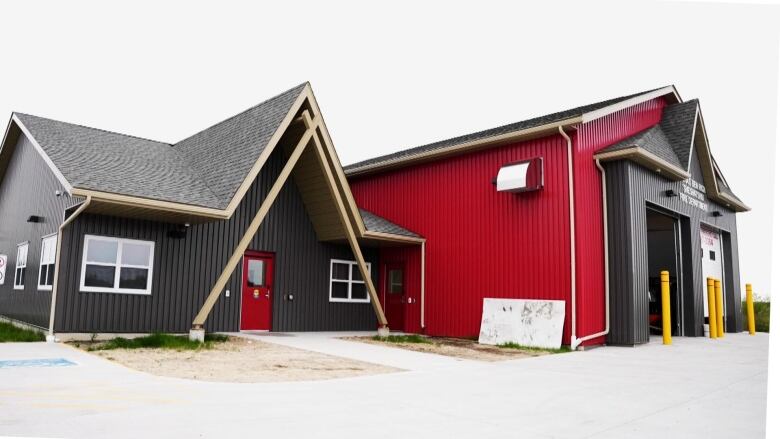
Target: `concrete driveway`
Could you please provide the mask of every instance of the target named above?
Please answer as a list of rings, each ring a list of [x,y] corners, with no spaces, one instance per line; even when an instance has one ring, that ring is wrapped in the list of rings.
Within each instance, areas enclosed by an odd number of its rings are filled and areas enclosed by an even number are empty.
[[[495,363],[440,361],[433,367],[421,367],[409,372],[326,381],[258,384],[224,384],[155,377],[131,370],[67,346],[41,343],[0,345],[0,360],[63,358],[77,364],[68,366],[0,368],[0,435],[85,438],[164,437],[195,437],[440,438],[628,438],[764,438],[768,336],[728,335],[722,340],[675,338],[673,346],[663,346],[656,342],[636,348],[600,348],[588,351]],[[428,356],[412,359],[404,352],[385,347],[377,362],[397,361],[396,355],[412,367]],[[359,357],[366,354],[358,343],[338,341],[336,349],[348,349],[352,344]],[[300,339],[289,343],[309,344],[322,335],[293,335]]]

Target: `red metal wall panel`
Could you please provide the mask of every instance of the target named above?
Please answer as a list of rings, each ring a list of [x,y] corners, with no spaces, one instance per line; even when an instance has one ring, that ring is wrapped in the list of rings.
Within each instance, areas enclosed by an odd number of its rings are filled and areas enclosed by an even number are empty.
[[[568,200],[568,177],[566,144],[562,136],[554,135],[367,176],[355,177],[350,181],[354,196],[359,206],[426,237],[426,332],[432,335],[463,337],[476,336],[479,331],[483,297],[566,300],[567,304],[563,342],[568,345],[570,336],[570,311]],[[660,97],[583,125],[572,136],[574,151],[575,230],[577,238],[577,335],[582,336],[602,331],[604,323],[603,231],[600,175],[593,159],[596,151],[658,123],[665,103]],[[544,163],[544,187],[540,191],[515,194],[497,192],[492,181],[503,164],[542,156]],[[590,341],[585,344],[601,344],[604,338]]]
[[[479,332],[483,297],[556,299],[565,300],[569,294],[569,263],[567,174],[557,170],[566,169],[566,147],[562,136],[551,137],[495,148],[352,180],[351,186],[358,205],[426,237],[426,332],[433,335],[476,336]],[[498,193],[492,182],[502,164],[543,156],[545,171],[545,187],[539,191],[516,194]]]
[[[575,213],[575,224],[577,247],[577,333],[579,337],[603,331],[605,319],[603,254],[604,248],[601,184],[601,177],[593,158],[595,152],[652,126],[660,121],[665,103],[661,97],[626,109],[582,125],[572,137],[574,149]],[[586,345],[604,344],[604,337],[585,342]]]

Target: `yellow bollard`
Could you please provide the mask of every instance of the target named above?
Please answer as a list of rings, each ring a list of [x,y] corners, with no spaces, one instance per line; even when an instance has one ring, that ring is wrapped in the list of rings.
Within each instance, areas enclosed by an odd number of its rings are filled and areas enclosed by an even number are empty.
[[[721,281],[715,278],[714,283],[714,290],[716,307],[716,311],[718,334],[719,338],[724,336],[724,329],[725,323],[724,319],[723,302],[723,298],[721,285]]]
[[[753,298],[752,284],[746,284],[746,304],[747,312],[748,330],[750,335],[755,335],[755,320]]]
[[[710,338],[717,338],[718,332],[716,313],[715,295],[714,288],[714,280],[711,278],[707,278],[708,309],[709,321],[709,330]]]
[[[670,297],[670,292],[669,271],[661,271],[661,295],[662,317],[663,340],[663,344],[668,345],[672,343],[671,330],[671,320]]]

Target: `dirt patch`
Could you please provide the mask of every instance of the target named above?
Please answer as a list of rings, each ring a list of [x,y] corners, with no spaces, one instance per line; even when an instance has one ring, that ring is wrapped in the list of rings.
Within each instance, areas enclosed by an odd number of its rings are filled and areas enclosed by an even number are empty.
[[[230,337],[228,341],[214,344],[211,349],[181,350],[155,348],[96,350],[91,353],[140,371],[162,376],[221,382],[270,382],[320,380],[395,372],[399,369],[322,354],[258,341],[235,337]],[[71,343],[86,350],[90,343]]]
[[[516,349],[487,345],[482,345],[472,340],[437,337],[425,337],[426,343],[388,342],[369,337],[346,337],[345,339],[390,347],[395,347],[414,351],[430,353],[465,359],[491,362],[533,357],[550,354],[550,352],[543,351]]]

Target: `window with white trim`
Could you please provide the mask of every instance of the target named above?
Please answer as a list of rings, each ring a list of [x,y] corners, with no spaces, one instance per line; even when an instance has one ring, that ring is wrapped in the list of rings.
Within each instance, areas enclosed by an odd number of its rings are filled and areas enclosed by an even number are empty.
[[[332,259],[330,270],[330,302],[349,302],[366,303],[370,302],[370,297],[358,265],[356,261],[349,261]],[[371,264],[366,262],[367,271],[371,273]]]
[[[17,245],[16,265],[14,279],[14,284],[13,289],[18,290],[24,289],[24,280],[26,272],[27,261],[28,247],[28,242],[24,242]]]
[[[80,290],[84,292],[101,292],[135,294],[151,294],[154,252],[154,242],[90,235],[85,235],[84,242]]]
[[[38,290],[51,290],[53,284],[55,268],[55,263],[57,240],[57,234],[45,237],[42,240],[40,262],[38,280]]]

